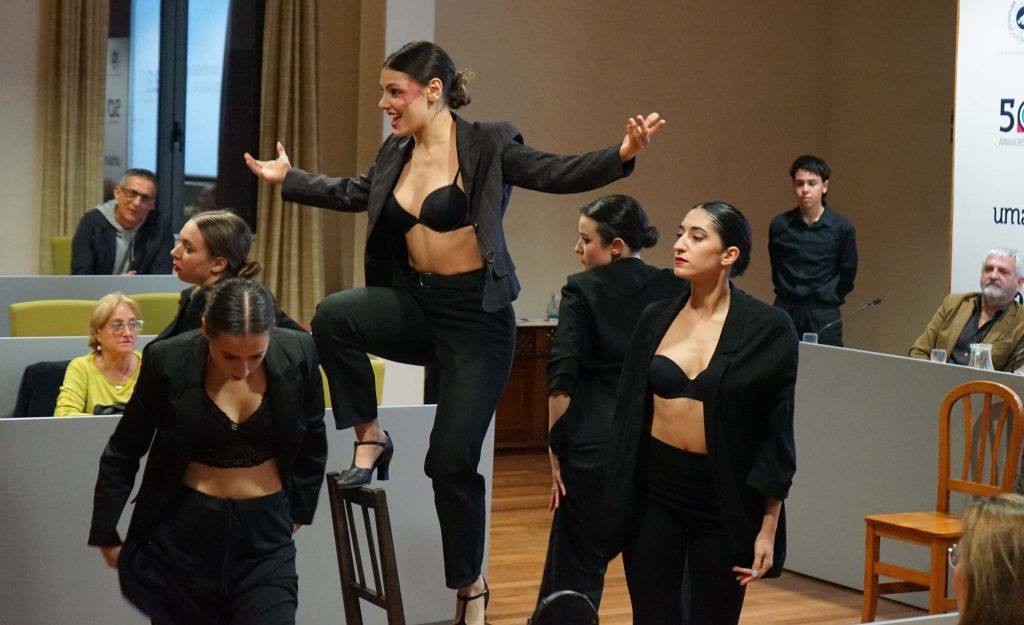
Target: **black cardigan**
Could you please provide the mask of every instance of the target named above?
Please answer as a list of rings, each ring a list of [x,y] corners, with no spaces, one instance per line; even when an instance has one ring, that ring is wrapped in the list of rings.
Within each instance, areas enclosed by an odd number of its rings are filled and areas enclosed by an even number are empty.
[[[205,372],[209,346],[201,331],[193,331],[151,345],[144,356],[133,396],[101,456],[88,545],[109,546],[121,544],[116,526],[134,483],[140,459],[149,450],[148,460],[125,541],[126,554],[145,542],[165,508],[179,490],[196,445],[194,421],[205,417]],[[312,523],[327,457],[322,383],[315,348],[310,334],[274,328],[265,358],[268,398],[277,447],[275,455],[280,476],[291,503],[292,521],[301,524]]]
[[[516,298],[520,288],[504,237],[502,221],[513,186],[551,193],[577,193],[599,188],[631,173],[636,161],[621,162],[617,145],[578,156],[564,156],[539,151],[524,145],[522,135],[514,125],[504,122],[492,123],[468,122],[455,115],[458,159],[465,192],[470,199],[470,210],[480,252],[489,267],[484,288],[484,310],[497,311]],[[368,220],[365,256],[365,282],[367,286],[393,286],[407,270],[408,253],[403,236],[380,219],[386,199],[393,189],[414,146],[412,137],[391,135],[382,145],[371,168],[357,178],[334,178],[312,174],[293,168],[286,175],[281,192],[283,200],[346,212],[368,212]]]
[[[736,565],[749,566],[754,557],[754,543],[763,521],[766,498],[786,499],[795,471],[795,445],[793,431],[794,397],[799,343],[792,322],[786,313],[733,288],[730,305],[715,355],[705,377],[709,385],[709,396],[704,405],[705,434],[714,484],[724,519],[734,542]],[[637,483],[643,474],[645,451],[652,421],[652,403],[647,381],[649,364],[667,330],[690,296],[688,291],[679,297],[650,305],[641,318],[626,354],[614,419],[614,448],[604,508],[608,534],[609,559],[621,551],[629,534],[637,504]],[[782,510],[776,534],[773,567],[764,576],[777,578],[783,568],[786,550],[785,516]]]
[[[92,209],[82,216],[72,240],[72,275],[109,275],[113,273],[116,252],[115,229],[99,209]],[[170,255],[174,242],[169,220],[159,210],[152,210],[140,228],[133,242],[134,256],[129,268],[140,274],[170,274],[172,269],[172,259]]]
[[[644,309],[651,303],[680,295],[687,282],[674,276],[672,270],[655,268],[636,258],[625,258],[603,266],[569,276],[563,288],[557,326],[553,338],[547,370],[549,390],[561,390],[571,397],[570,406],[550,431],[549,444],[556,453],[561,453],[567,445],[573,447],[607,443],[620,373],[627,344]]]
[[[199,329],[206,304],[206,296],[208,287],[189,287],[181,291],[178,306],[178,310],[174,318],[158,335],[150,344],[193,330]],[[306,332],[306,330],[281,310],[275,307],[275,323],[276,327]]]

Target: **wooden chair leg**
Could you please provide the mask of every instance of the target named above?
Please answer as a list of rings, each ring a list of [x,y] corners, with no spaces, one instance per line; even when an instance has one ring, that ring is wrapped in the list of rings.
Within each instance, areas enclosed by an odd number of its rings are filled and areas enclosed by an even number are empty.
[[[945,612],[945,602],[947,586],[947,547],[945,543],[939,542],[933,542],[931,546],[929,594],[929,614],[940,614]]]
[[[864,584],[862,614],[862,623],[875,621],[878,599],[878,576],[875,570],[875,565],[878,561],[880,542],[880,538],[876,534],[873,528],[869,523],[866,527],[866,538]]]

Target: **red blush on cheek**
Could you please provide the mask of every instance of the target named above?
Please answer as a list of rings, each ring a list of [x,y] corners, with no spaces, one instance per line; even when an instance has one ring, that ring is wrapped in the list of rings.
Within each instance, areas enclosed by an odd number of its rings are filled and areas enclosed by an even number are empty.
[[[422,93],[421,89],[416,85],[410,85],[408,89],[403,91],[400,96],[405,106],[409,106],[412,101],[419,97]]]

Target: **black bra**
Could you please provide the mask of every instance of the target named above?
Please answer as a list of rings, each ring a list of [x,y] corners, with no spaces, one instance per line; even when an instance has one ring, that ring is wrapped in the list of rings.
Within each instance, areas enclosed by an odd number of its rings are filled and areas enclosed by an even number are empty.
[[[425,197],[421,206],[419,218],[415,217],[400,205],[392,192],[389,196],[384,207],[385,217],[392,226],[404,234],[419,223],[436,232],[450,232],[471,225],[470,217],[469,202],[463,190],[458,187],[457,183],[461,170],[459,169],[452,184],[434,190]]]
[[[197,438],[201,441],[200,446],[193,454],[192,460],[210,466],[220,468],[240,468],[257,466],[274,457],[275,450],[273,426],[265,392],[260,405],[247,420],[240,423],[231,420],[206,393],[206,418],[201,419]]]
[[[658,353],[652,359],[649,366],[648,379],[651,390],[656,395],[665,399],[688,398],[703,402],[708,394],[708,389],[702,379],[707,369],[698,374],[695,379],[690,379],[674,360]]]

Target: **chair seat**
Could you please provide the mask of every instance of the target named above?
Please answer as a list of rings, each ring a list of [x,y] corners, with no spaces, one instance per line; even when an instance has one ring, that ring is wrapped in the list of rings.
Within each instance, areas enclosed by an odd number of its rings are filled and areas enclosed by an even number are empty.
[[[877,531],[897,534],[908,537],[916,537],[925,542],[935,537],[950,540],[955,540],[963,534],[963,525],[960,515],[930,511],[922,512],[900,513],[869,515],[864,518],[867,523],[874,526]]]

